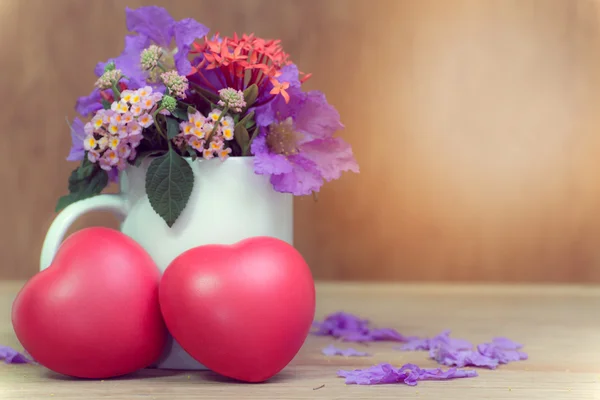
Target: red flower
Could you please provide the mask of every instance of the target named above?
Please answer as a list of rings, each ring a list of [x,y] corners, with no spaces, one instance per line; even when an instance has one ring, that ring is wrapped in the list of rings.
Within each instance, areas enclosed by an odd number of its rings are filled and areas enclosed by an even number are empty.
[[[240,91],[255,83],[262,91],[269,81],[274,85],[270,92],[273,96],[280,95],[288,102],[289,96],[286,90],[290,87],[288,82],[280,82],[276,79],[281,75],[281,68],[291,63],[288,54],[283,51],[280,40],[268,40],[256,37],[252,34],[244,34],[240,37],[236,32],[232,37],[220,38],[218,33],[211,39],[205,37],[203,42],[193,44],[190,53],[200,55],[202,60],[192,67],[192,75],[197,76],[204,85],[216,92],[217,90],[203,74],[203,70],[215,70],[218,78],[223,86],[230,87]],[[310,75],[301,78],[305,81]]]
[[[114,101],[114,97],[112,93],[112,90],[105,90],[100,92],[101,97],[109,103],[111,103]],[[118,86],[120,91],[121,92],[122,92],[127,89],[127,84],[124,82],[119,82]]]

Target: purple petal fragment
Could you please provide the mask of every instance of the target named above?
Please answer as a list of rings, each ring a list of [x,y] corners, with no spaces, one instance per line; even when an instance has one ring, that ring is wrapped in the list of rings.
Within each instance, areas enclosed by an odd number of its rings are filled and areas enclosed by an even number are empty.
[[[322,354],[326,356],[336,356],[353,357],[351,356],[361,357],[370,356],[370,354],[365,352],[359,351],[352,348],[342,349],[337,348],[333,345],[330,345],[322,349]]]
[[[390,328],[378,328],[374,329],[370,329],[369,334],[373,341],[391,341],[404,342],[415,339],[413,337],[408,337],[401,334],[394,329]]]
[[[32,360],[29,359],[24,355],[8,346],[0,346],[0,360],[4,360],[5,364],[17,364],[32,363]]]
[[[395,330],[391,328],[370,328],[369,321],[348,313],[342,312],[338,312],[328,316],[322,321],[317,321],[312,324],[316,329],[313,334],[321,336],[330,336],[341,339],[348,342],[363,342],[388,341],[405,342],[414,339],[413,337],[406,337]]]
[[[507,338],[503,337],[497,337],[492,339],[492,343],[498,347],[508,350],[518,350],[522,348],[523,346],[522,344],[515,342]]]
[[[475,350],[472,344],[466,340],[450,338],[450,330],[446,330],[432,338],[419,338],[410,340],[398,349],[408,351],[429,350],[430,357],[442,365],[458,367],[460,368],[468,366],[494,369],[500,364],[527,359],[527,354],[523,352],[517,351],[522,345],[506,338],[498,337],[493,339],[491,343],[485,343],[478,345]]]
[[[350,384],[367,385],[401,383],[411,386],[417,385],[418,381],[427,380],[448,380],[452,379],[474,377],[478,376],[476,371],[472,370],[460,370],[453,368],[444,371],[441,369],[423,369],[413,364],[406,364],[399,368],[395,368],[391,364],[383,363],[368,368],[363,370],[358,369],[352,371],[342,370],[338,371],[338,376],[345,378],[345,383]]]
[[[340,337],[350,333],[363,333],[368,331],[369,321],[348,313],[342,312],[337,312],[326,317],[322,322],[317,321],[312,325],[318,329],[312,333],[316,335]]]
[[[482,355],[476,351],[470,350],[460,350],[447,346],[442,345],[441,347],[431,349],[429,354],[432,359],[443,365],[462,368],[468,366],[494,369],[499,365],[498,361],[492,358]]]
[[[431,339],[427,338],[417,338],[409,341],[400,347],[396,347],[396,349],[404,351],[418,351],[429,350],[431,347]]]
[[[445,345],[458,350],[467,350],[473,347],[471,343],[465,340],[452,338],[450,336],[451,330],[444,330],[443,332],[432,338],[414,338],[399,348],[400,350],[407,351],[429,350]]]
[[[490,343],[479,344],[475,350],[454,347],[450,344],[440,342],[437,346],[430,349],[430,357],[443,365],[461,367],[470,366],[494,369],[500,364],[505,364],[516,361],[524,360],[528,359],[528,354],[517,350],[523,346],[505,338],[496,338]]]
[[[501,364],[505,364],[512,362],[524,360],[528,360],[528,356],[526,353],[516,350],[522,347],[520,344],[513,342],[507,339],[498,340],[494,339],[491,343],[484,343],[477,346],[477,350],[482,355],[497,360]]]

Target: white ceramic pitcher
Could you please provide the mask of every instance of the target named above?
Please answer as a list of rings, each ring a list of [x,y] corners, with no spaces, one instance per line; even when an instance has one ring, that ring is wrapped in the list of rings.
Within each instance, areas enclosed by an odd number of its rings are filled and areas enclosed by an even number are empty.
[[[44,242],[41,255],[40,270],[46,269],[50,265],[70,225],[83,214],[94,211],[112,211],[121,219],[121,231],[134,239],[146,249],[163,272],[170,262],[184,251],[203,244],[231,244],[243,239],[255,236],[269,236],[278,238],[292,244],[293,238],[293,196],[274,191],[267,177],[253,173],[253,157],[233,157],[223,161],[218,159],[189,161],[194,173],[194,188],[185,209],[170,229],[152,208],[145,191],[145,178],[150,159],[146,159],[139,167],[128,167],[120,176],[120,194],[104,194],[69,205],[56,218],[51,225]],[[166,369],[179,369],[196,370],[205,368],[185,352],[174,340],[170,340],[163,356],[155,367]]]

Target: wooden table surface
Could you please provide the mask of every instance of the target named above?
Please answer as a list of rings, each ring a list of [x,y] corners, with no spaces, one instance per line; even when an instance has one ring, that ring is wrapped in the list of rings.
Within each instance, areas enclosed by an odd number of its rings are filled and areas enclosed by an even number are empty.
[[[126,378],[101,381],[76,380],[59,376],[38,366],[0,364],[0,399],[117,399],[122,400],[145,399],[159,400],[212,399],[436,399],[528,399],[600,399],[600,288],[575,286],[556,287],[507,286],[409,285],[342,284],[318,284],[318,318],[341,310],[367,317],[380,327],[394,327],[405,335],[432,336],[451,328],[453,337],[468,339],[475,342],[489,341],[493,336],[505,336],[524,344],[530,360],[501,366],[496,370],[478,370],[480,377],[438,382],[434,381],[420,382],[416,388],[398,384],[370,386],[345,385],[343,379],[336,377],[337,370],[363,368],[382,362],[388,362],[397,366],[411,362],[423,367],[436,367],[435,362],[427,359],[427,352],[401,352],[393,349],[394,343],[377,343],[367,347],[374,357],[324,357],[319,350],[335,340],[311,336],[292,364],[270,382],[262,384],[241,384],[222,378],[211,372],[165,372],[146,370]],[[22,283],[0,283],[0,344],[19,347],[10,324],[10,304]]]

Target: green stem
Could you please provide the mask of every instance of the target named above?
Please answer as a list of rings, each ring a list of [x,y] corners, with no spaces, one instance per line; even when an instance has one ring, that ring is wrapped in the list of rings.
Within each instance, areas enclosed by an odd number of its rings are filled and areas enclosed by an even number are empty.
[[[177,103],[180,104],[181,104],[187,107],[195,107],[191,104],[187,103],[180,100],[176,99]]]
[[[117,86],[117,82],[113,82],[112,86],[114,101],[119,101],[121,97],[121,93],[118,88]]]
[[[218,125],[222,119],[224,115],[226,115],[229,109],[229,107],[227,106],[225,106],[214,125],[212,130],[207,138],[206,142],[209,143],[212,137],[215,133],[218,127]]]
[[[248,155],[251,148],[251,145],[253,141],[257,135],[259,130],[258,127],[259,126],[256,126],[246,148],[244,149],[242,154],[243,156],[247,156]]]
[[[157,65],[163,72],[167,72],[167,68],[159,61],[158,60]]]
[[[157,129],[157,130],[162,137],[166,140],[170,147],[170,143],[167,136],[162,130],[159,123],[158,122],[156,116],[157,118],[158,113],[164,109],[164,107],[160,107],[153,113],[152,117],[153,115],[154,124]]]
[[[190,82],[190,86],[192,86],[194,90],[194,92],[201,96],[202,98],[210,104],[211,108],[215,108],[216,104],[207,96],[208,91],[197,84],[193,82]]]

